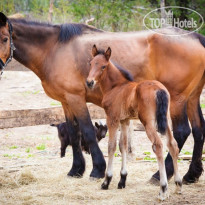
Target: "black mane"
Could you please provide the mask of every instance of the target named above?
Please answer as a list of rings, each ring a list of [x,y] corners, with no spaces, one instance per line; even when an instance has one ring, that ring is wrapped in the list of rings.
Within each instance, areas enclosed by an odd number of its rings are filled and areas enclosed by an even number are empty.
[[[82,24],[73,23],[69,23],[57,25],[57,24],[55,25],[48,23],[33,21],[28,21],[24,19],[11,19],[12,23],[14,22],[19,23],[25,25],[32,26],[49,27],[55,27],[59,28],[59,32],[58,41],[61,42],[66,42],[70,40],[74,37],[79,36],[86,33],[93,32],[103,32],[103,31],[94,27],[88,25]]]
[[[103,32],[103,31],[98,29],[94,27],[89,26],[84,24],[71,23],[69,24],[61,24],[60,27],[59,41],[61,42],[65,42],[70,40],[72,38],[76,36],[79,36],[85,33],[87,32],[85,31]]]
[[[131,73],[126,70],[122,67],[115,63],[113,63],[121,73],[127,80],[132,82],[133,80],[134,82],[134,79]]]

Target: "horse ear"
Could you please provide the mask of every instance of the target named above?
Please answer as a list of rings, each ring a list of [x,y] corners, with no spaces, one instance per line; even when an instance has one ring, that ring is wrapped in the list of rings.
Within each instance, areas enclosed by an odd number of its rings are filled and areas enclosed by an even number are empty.
[[[111,48],[109,46],[107,50],[105,53],[105,57],[107,61],[110,59],[111,53]]]
[[[0,26],[6,26],[7,21],[8,19],[1,11],[0,13]]]
[[[101,126],[96,122],[95,123],[95,127],[98,128]]]
[[[93,45],[92,51],[92,55],[94,58],[97,54],[98,56],[98,51],[96,45]]]

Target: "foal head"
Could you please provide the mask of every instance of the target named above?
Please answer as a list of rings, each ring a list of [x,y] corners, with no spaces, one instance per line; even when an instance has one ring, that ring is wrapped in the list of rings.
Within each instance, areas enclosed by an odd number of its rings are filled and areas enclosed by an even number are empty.
[[[0,70],[2,70],[6,62],[10,55],[10,30],[11,25],[9,25],[9,21],[7,17],[2,13],[0,11]]]
[[[92,54],[93,58],[90,63],[91,67],[89,74],[89,75],[86,82],[88,87],[91,88],[93,88],[98,80],[100,79],[104,72],[107,68],[109,64],[109,60],[111,55],[111,49],[109,46],[106,52],[97,49],[96,45],[94,45],[92,49]]]

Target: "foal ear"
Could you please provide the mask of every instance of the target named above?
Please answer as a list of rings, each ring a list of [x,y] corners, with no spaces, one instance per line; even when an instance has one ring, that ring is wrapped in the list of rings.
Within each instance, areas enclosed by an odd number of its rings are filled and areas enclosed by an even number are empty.
[[[6,26],[7,21],[8,19],[1,11],[0,13],[0,26]]]
[[[92,55],[94,58],[97,54],[98,56],[98,51],[96,45],[93,45],[92,51]]]
[[[105,57],[107,61],[110,59],[111,55],[111,48],[109,46],[107,50],[105,53]]]

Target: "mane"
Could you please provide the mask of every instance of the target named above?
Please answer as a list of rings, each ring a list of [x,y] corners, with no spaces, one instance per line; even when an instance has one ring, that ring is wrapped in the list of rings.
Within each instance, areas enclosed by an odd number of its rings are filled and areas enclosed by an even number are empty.
[[[48,23],[35,21],[30,21],[23,19],[15,19],[11,18],[10,20],[15,23],[21,24],[33,27],[33,26],[44,27],[55,27],[59,28],[59,32],[58,41],[61,42],[66,42],[77,36],[92,32],[103,32],[103,31],[94,27],[87,25],[83,24],[73,23],[59,24],[61,25],[56,24],[56,25]]]
[[[132,82],[133,80],[134,82],[134,79],[131,73],[126,70],[122,67],[117,64],[112,62],[121,73],[127,80]]]
[[[123,76],[125,78],[129,81],[134,81],[134,79],[131,73],[126,70],[122,67],[116,63],[110,60],[111,64],[112,62],[113,64],[120,72]],[[101,49],[96,50],[98,51],[98,54],[96,55],[105,55],[105,50]]]

